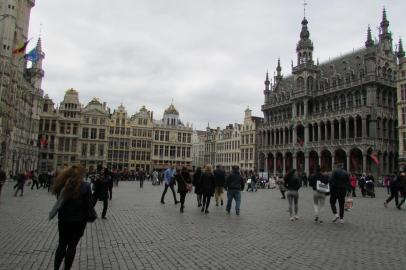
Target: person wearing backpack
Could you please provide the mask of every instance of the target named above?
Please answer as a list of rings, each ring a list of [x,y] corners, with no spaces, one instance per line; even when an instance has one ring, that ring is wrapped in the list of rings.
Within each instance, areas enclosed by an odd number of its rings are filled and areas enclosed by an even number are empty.
[[[315,217],[314,221],[319,223],[322,224],[323,222],[320,218],[320,216],[319,216],[323,209],[325,204],[326,195],[328,191],[325,189],[323,190],[320,186],[320,184],[318,186],[318,182],[325,185],[329,184],[328,183],[328,178],[324,176],[321,172],[321,169],[319,165],[317,165],[316,172],[312,175],[310,176],[309,180],[309,184],[313,189],[313,199],[314,205]]]
[[[287,191],[287,196],[286,194],[289,204],[289,208],[290,218],[291,222],[299,219],[298,215],[298,203],[299,195],[298,190],[300,189],[301,185],[301,177],[300,177],[295,169],[293,169],[287,174],[286,175],[284,179],[284,186],[286,187]],[[294,216],[293,213],[293,207],[294,209]]]

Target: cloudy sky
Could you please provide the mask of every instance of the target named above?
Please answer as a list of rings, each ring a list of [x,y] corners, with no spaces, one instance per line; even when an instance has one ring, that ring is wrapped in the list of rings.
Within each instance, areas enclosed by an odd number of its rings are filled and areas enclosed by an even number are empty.
[[[303,16],[303,1],[299,0],[124,0],[117,1],[105,0],[71,0],[67,1],[37,0],[31,14],[30,37],[38,38],[41,23],[43,46],[46,56],[44,67],[46,74],[42,88],[59,104],[63,97],[65,90],[72,87],[79,91],[81,102],[86,104],[92,97],[98,97],[113,109],[122,103],[131,115],[143,105],[154,111],[155,118],[161,118],[164,110],[173,100],[184,122],[192,122],[196,128],[204,129],[209,121],[211,127],[224,127],[227,123],[242,122],[244,109],[249,106],[257,116],[263,116],[259,108],[263,102],[263,81],[268,68],[272,76],[280,56],[284,75],[288,75],[291,70],[291,61],[296,59],[295,47],[298,40]],[[374,36],[378,35],[377,28],[381,19],[382,7],[386,7],[391,30],[396,41],[402,36],[406,42],[405,16],[406,0],[385,1],[381,0],[308,0],[306,16],[309,21],[309,28],[315,48],[314,57],[324,61],[363,46],[368,24],[372,27]]]

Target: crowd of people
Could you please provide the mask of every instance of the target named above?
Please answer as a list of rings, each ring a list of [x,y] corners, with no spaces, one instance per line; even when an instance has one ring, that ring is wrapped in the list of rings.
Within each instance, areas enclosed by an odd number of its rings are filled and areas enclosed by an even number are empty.
[[[134,174],[135,180],[139,181],[141,190],[145,181],[151,180],[152,185],[164,185],[160,201],[164,205],[166,193],[170,188],[175,205],[180,204],[180,213],[184,213],[186,196],[194,191],[197,206],[205,215],[210,213],[211,198],[214,197],[216,207],[226,205],[225,210],[229,215],[234,202],[236,215],[240,215],[241,203],[241,192],[247,191],[256,192],[258,186],[269,186],[276,185],[282,195],[282,199],[287,199],[289,215],[291,221],[299,220],[299,195],[301,187],[309,185],[313,190],[314,221],[319,224],[323,223],[322,214],[328,195],[334,223],[344,223],[344,213],[351,208],[352,197],[356,197],[357,187],[363,196],[375,197],[375,179],[370,175],[360,175],[350,174],[342,168],[342,164],[336,164],[336,168],[328,175],[321,172],[320,166],[316,168],[315,172],[308,177],[303,173],[296,170],[291,170],[283,177],[272,176],[265,180],[252,172],[240,173],[238,166],[233,167],[231,173],[226,173],[220,164],[214,168],[209,163],[202,168],[198,167],[192,174],[185,168],[176,168],[171,165],[165,170],[160,172],[156,170],[149,174],[140,169]],[[46,188],[56,196],[57,200],[50,213],[50,219],[58,215],[59,242],[55,255],[55,269],[59,269],[64,260],[65,269],[70,269],[75,256],[76,247],[82,236],[88,222],[93,222],[97,217],[95,206],[99,200],[103,203],[101,219],[107,219],[108,203],[112,200],[114,184],[118,185],[118,181],[123,179],[121,174],[105,168],[96,173],[87,173],[82,166],[73,166],[64,170],[39,174],[35,171],[23,173],[13,176],[14,182],[15,196],[24,194],[24,186],[28,186],[27,180],[31,181],[30,185],[31,190],[35,189]],[[382,182],[390,195],[384,203],[385,208],[393,199],[398,210],[406,200],[406,168],[393,176],[385,176]],[[0,192],[7,178],[6,173],[0,168]],[[226,198],[222,195],[226,192]]]

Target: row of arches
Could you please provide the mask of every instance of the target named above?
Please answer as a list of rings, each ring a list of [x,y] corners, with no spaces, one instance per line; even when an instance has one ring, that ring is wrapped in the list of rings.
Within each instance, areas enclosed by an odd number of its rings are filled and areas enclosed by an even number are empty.
[[[332,151],[325,149],[319,152],[313,150],[306,153],[299,151],[295,153],[288,151],[284,153],[280,152],[264,154],[265,153],[260,153],[259,158],[259,171],[266,171],[270,174],[281,174],[283,175],[293,169],[303,172],[307,174],[312,174],[315,170],[317,165],[320,165],[322,172],[331,172],[335,164],[342,164],[345,169],[350,172],[359,174],[364,173],[369,173],[377,175],[388,174],[394,173],[397,169],[398,154],[393,152],[373,151],[371,147],[365,152],[358,148],[353,148],[347,151],[340,149]]]
[[[300,124],[295,126],[283,127],[274,129],[259,131],[259,146],[267,146],[288,144],[295,143],[318,142],[332,140],[355,139],[355,138],[370,137],[382,138],[392,140],[396,140],[398,135],[397,130],[398,124],[397,120],[378,117],[374,122],[369,114],[364,119],[359,115],[349,117],[310,123],[306,125]]]

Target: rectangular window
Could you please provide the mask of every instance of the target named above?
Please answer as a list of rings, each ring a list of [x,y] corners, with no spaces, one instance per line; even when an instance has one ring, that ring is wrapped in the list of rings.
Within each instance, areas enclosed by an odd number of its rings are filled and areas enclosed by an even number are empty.
[[[155,131],[155,140],[158,141],[159,139],[159,131]]]
[[[165,141],[169,141],[169,131],[166,131],[165,134]]]
[[[183,142],[185,143],[186,141],[186,135],[188,134],[184,133],[183,132],[182,141]]]
[[[92,123],[93,125],[97,125],[97,118],[92,118]]]
[[[403,151],[406,151],[406,132],[403,132],[402,136],[403,134]]]
[[[157,156],[158,154],[158,146],[156,145],[154,145],[154,155]]]
[[[163,156],[163,147],[161,144],[159,147],[159,156]]]
[[[165,151],[164,156],[167,157],[169,156],[169,146],[165,146]]]
[[[126,135],[128,135],[129,136],[131,132],[131,129],[130,128],[126,128]]]
[[[402,125],[406,125],[406,108],[404,108],[406,107],[402,108]]]
[[[173,158],[175,157],[176,153],[176,146],[170,146],[170,157]]]
[[[96,144],[90,144],[90,156],[95,156],[96,152]]]
[[[91,128],[91,139],[96,139],[97,137],[97,129],[95,128]]]
[[[103,157],[104,155],[104,145],[103,144],[99,144],[99,157]]]
[[[131,144],[133,149],[134,148],[136,147],[136,140],[132,140]]]
[[[105,129],[99,129],[99,139],[104,140],[105,138]]]
[[[182,137],[182,133],[178,132],[178,142],[181,142]]]
[[[87,154],[87,144],[82,144],[82,156],[86,156]]]
[[[160,141],[164,141],[164,139],[165,131],[160,131],[160,138],[159,136],[160,140]]]

